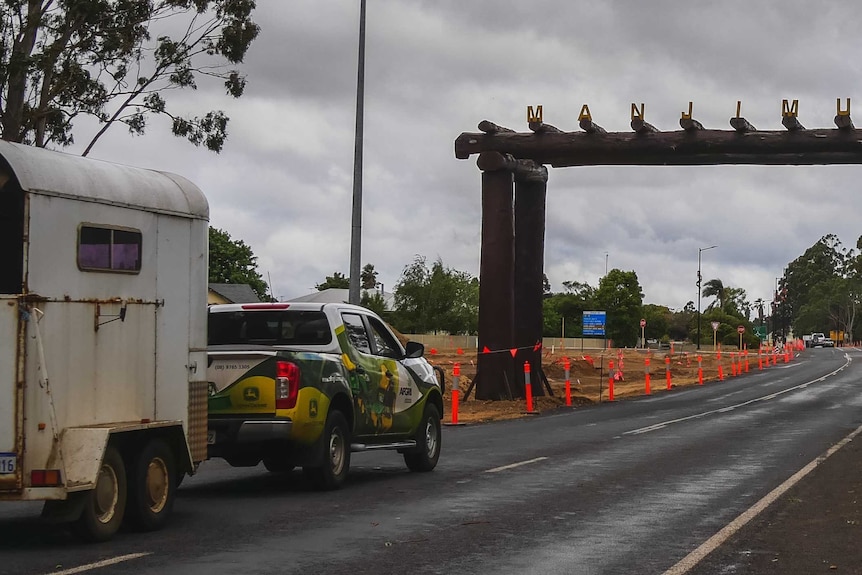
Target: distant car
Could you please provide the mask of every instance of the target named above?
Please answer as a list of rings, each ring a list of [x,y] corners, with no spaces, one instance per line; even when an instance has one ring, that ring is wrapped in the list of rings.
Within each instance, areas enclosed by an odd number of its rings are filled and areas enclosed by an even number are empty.
[[[825,347],[834,347],[834,342],[831,338],[825,337],[824,337],[815,345],[817,345]]]

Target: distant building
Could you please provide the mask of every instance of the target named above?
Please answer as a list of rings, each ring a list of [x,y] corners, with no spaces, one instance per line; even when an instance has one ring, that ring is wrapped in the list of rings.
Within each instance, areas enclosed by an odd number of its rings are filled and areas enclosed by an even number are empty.
[[[291,298],[287,301],[306,302],[329,303],[348,303],[349,299],[349,289],[339,288],[329,288],[321,291],[316,291],[306,295]],[[387,292],[382,292],[383,299],[387,310],[393,310],[395,302],[394,294]],[[367,293],[374,294],[380,292],[373,290],[361,290],[362,294]]]
[[[238,284],[210,283],[209,285],[207,301],[208,305],[216,304],[237,303],[254,303],[261,302],[254,290],[247,284]]]

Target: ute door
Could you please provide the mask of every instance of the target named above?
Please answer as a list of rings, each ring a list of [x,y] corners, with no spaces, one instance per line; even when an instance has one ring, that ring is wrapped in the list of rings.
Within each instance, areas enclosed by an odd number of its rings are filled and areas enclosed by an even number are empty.
[[[21,485],[20,463],[16,446],[20,444],[20,435],[18,411],[22,406],[18,405],[18,398],[16,392],[16,380],[17,376],[16,359],[18,352],[18,326],[19,310],[17,298],[0,297],[0,490],[18,489]]]
[[[408,370],[401,363],[405,353],[394,337],[375,317],[359,313],[343,312],[342,318],[350,345],[356,353],[352,359],[357,366],[354,372],[354,401],[356,409],[356,436],[366,435],[406,437],[416,426],[421,413],[410,408],[419,403],[422,393]]]

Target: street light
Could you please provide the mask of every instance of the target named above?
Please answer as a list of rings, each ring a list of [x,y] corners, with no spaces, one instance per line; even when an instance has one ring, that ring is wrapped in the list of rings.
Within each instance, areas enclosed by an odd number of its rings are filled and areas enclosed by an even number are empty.
[[[716,245],[703,248],[698,248],[698,266],[697,279],[698,297],[697,320],[697,350],[700,350],[701,338],[701,287],[702,283],[701,266],[701,252],[718,247]]]
[[[360,5],[359,37],[356,112],[354,163],[352,220],[351,227],[349,289],[348,299],[349,303],[358,305],[360,301],[361,223],[362,215],[363,136],[364,130],[364,81],[365,59],[365,26],[366,0],[361,0]]]

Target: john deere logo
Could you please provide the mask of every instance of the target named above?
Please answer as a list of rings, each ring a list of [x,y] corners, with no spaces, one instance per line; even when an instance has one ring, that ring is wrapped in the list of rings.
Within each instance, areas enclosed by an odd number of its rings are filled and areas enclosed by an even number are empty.
[[[259,389],[256,387],[246,387],[243,392],[243,399],[248,402],[254,402],[258,400],[260,396]]]
[[[318,405],[317,400],[313,399],[311,399],[309,403],[309,414],[311,418],[315,418],[317,416],[318,412]]]

